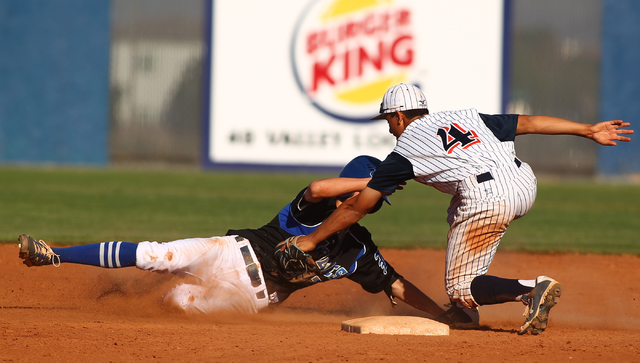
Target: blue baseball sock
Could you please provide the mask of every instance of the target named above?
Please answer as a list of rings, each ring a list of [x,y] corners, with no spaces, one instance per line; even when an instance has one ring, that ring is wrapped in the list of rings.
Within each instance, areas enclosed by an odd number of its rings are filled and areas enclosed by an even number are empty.
[[[78,246],[62,248],[52,248],[53,252],[60,256],[60,262],[65,262],[74,263],[97,266],[108,268],[130,267],[136,265],[136,250],[138,245],[134,243],[119,241],[112,241],[100,243]]]

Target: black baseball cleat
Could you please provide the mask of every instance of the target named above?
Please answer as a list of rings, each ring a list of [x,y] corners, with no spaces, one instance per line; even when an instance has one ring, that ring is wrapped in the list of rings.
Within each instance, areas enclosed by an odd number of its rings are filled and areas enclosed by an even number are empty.
[[[530,333],[536,335],[541,333],[547,328],[548,317],[550,309],[557,304],[561,295],[562,287],[560,283],[553,279],[545,276],[539,276],[536,280],[536,287],[528,294],[523,296],[522,302],[526,305],[524,315],[526,319],[524,323],[520,329],[519,334],[523,334]]]
[[[451,307],[447,311],[435,317],[434,320],[446,324],[455,329],[471,329],[479,327],[479,312],[477,308],[476,309],[460,308],[454,302]]]
[[[55,254],[51,248],[43,240],[37,241],[28,235],[24,234],[21,234],[18,239],[20,248],[19,257],[24,260],[23,263],[29,267],[34,266],[53,265],[57,267],[60,265],[60,256]]]

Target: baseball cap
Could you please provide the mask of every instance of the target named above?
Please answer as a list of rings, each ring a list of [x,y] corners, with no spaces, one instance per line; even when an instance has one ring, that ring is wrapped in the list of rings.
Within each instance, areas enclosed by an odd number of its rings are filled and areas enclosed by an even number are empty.
[[[428,109],[427,102],[425,95],[417,86],[408,84],[399,84],[388,89],[383,97],[379,112],[381,114],[371,119],[373,120],[384,119],[385,114],[392,113],[396,111],[404,111],[416,109]]]
[[[372,177],[377,168],[381,163],[381,161],[374,157],[366,155],[360,155],[352,160],[344,166],[339,175],[339,177],[354,178],[367,178]],[[384,196],[380,199],[382,199],[390,205],[391,204],[389,200],[388,196]],[[350,196],[350,193],[340,196],[345,198]]]

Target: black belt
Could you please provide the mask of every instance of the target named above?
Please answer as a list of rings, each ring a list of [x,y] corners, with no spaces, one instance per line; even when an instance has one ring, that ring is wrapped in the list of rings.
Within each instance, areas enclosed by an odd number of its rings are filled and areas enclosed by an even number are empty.
[[[476,176],[477,183],[482,183],[491,180],[495,179],[494,178],[490,172],[486,172]],[[520,168],[522,163],[518,158],[515,158],[514,161],[518,168]]]
[[[490,172],[486,172],[476,176],[477,182],[478,183],[482,183],[494,179]]]
[[[247,272],[250,279],[253,287],[259,287],[262,283],[258,269],[258,268],[251,255],[250,251],[249,246],[242,246],[240,248],[246,267]],[[265,294],[264,290],[257,293],[256,296],[260,299],[265,298]],[[235,238],[238,243],[245,240],[242,236],[236,236]]]

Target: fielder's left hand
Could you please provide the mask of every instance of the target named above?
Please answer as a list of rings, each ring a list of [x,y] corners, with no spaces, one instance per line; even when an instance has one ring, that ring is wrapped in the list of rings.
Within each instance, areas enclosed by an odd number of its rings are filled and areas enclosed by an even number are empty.
[[[296,244],[297,240],[302,236],[292,236],[277,245],[274,254],[275,261],[282,272],[293,276],[305,273],[316,272],[321,270],[311,255],[301,250]]]

